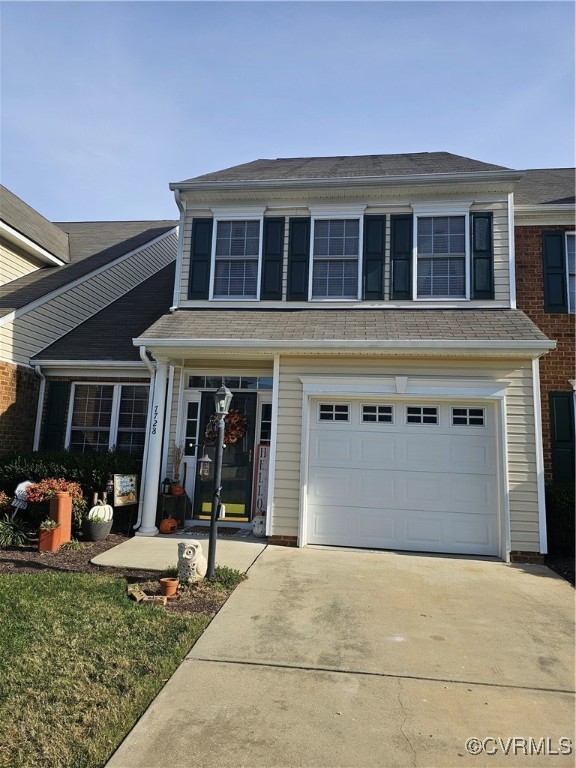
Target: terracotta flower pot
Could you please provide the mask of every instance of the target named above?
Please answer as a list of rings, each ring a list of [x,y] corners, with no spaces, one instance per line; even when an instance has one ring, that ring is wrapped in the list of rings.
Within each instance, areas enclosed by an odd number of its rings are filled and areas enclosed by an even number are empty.
[[[59,526],[54,528],[40,528],[39,533],[39,552],[53,552],[57,550],[61,543],[60,536],[61,534]]]
[[[165,577],[160,579],[160,586],[162,595],[169,597],[175,595],[180,581],[176,578],[170,577]]]

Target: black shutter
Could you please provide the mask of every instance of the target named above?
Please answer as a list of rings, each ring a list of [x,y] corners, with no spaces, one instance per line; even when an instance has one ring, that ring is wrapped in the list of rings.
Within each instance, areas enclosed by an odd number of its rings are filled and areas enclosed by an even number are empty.
[[[472,282],[471,299],[494,299],[493,237],[492,232],[492,213],[471,213],[471,260]]]
[[[412,260],[413,238],[413,216],[409,214],[391,215],[391,281],[390,296],[392,300],[412,299]]]
[[[566,271],[565,238],[565,231],[555,230],[553,231],[543,231],[542,236],[543,268],[544,286],[544,308],[546,312],[560,312],[564,313],[568,311]]]
[[[48,382],[46,408],[44,426],[41,447],[46,450],[59,450],[63,449],[66,429],[66,417],[70,386],[69,382]]]
[[[575,475],[574,404],[574,394],[570,392],[553,392],[549,394],[550,410],[551,444],[553,479],[555,483],[570,483],[574,481]]]
[[[263,237],[261,295],[261,300],[282,300],[282,276],[285,220],[282,216],[277,218],[264,218],[264,233]]]
[[[363,265],[363,299],[368,300],[384,300],[384,268],[386,237],[386,215],[365,215],[364,220],[364,242]]]
[[[210,264],[211,258],[213,221],[211,218],[193,218],[192,229],[190,263],[188,299],[209,299]]]
[[[307,217],[291,217],[289,223],[288,281],[287,301],[308,301],[308,276],[310,253],[310,237],[311,219]]]

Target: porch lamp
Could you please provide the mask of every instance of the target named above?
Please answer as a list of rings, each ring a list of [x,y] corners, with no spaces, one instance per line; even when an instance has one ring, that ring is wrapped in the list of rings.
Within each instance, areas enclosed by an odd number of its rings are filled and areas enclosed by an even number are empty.
[[[198,473],[200,478],[204,480],[208,479],[210,475],[210,465],[213,463],[209,456],[204,451],[204,455],[198,461],[199,465],[199,469]]]
[[[211,512],[207,572],[207,579],[213,579],[215,574],[215,563],[217,536],[217,522],[221,501],[221,481],[225,426],[224,420],[229,411],[232,394],[223,384],[214,395],[215,412],[217,436],[214,477],[212,505]]]

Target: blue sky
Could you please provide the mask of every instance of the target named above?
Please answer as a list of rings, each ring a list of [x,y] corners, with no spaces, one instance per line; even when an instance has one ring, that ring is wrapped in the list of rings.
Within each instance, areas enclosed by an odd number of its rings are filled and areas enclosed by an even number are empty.
[[[168,183],[263,157],[366,154],[444,150],[515,168],[573,166],[574,162],[574,4],[560,2],[2,2],[2,20],[0,173],[2,183],[51,220],[137,219],[176,218],[177,210]]]

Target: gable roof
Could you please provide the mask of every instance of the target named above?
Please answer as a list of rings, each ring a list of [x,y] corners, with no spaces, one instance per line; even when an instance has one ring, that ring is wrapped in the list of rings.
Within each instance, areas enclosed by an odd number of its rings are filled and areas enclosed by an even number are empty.
[[[53,223],[49,221],[5,187],[0,184],[0,219],[12,228],[60,260],[66,263],[70,261],[68,237],[64,231]]]
[[[576,179],[575,174],[576,168],[550,168],[548,169],[528,169],[518,183],[515,190],[514,197],[516,205],[544,205],[575,204],[575,193]]]
[[[446,152],[425,152],[415,153],[350,156],[261,159],[191,178],[177,184],[208,182],[321,179],[377,177],[415,175],[440,174],[510,170],[502,166],[487,163]]]
[[[178,225],[177,221],[162,220],[158,221],[123,222],[79,222],[59,224],[60,230],[70,234],[71,263],[59,267],[45,267],[8,283],[0,288],[0,317],[21,308],[42,297],[84,276],[145,245]]]
[[[172,303],[175,268],[175,261],[165,267],[37,354],[33,359],[35,364],[45,360],[55,361],[62,360],[79,361],[92,360],[96,363],[100,361],[117,361],[128,362],[140,360],[139,351],[132,343],[132,338],[140,335],[163,314],[167,312]]]

